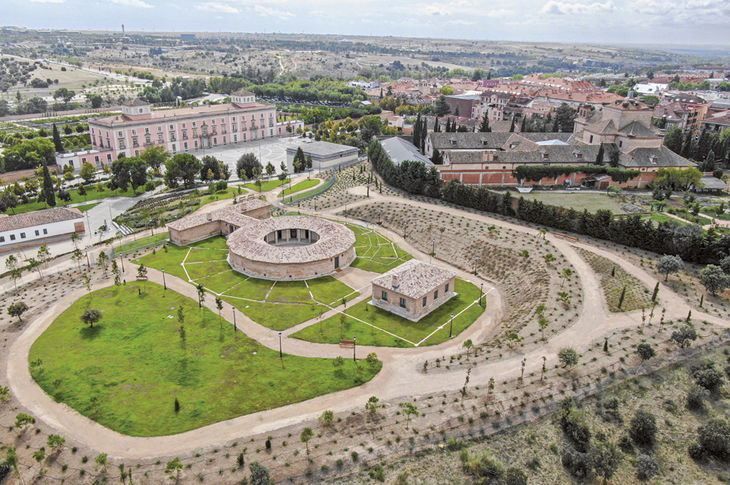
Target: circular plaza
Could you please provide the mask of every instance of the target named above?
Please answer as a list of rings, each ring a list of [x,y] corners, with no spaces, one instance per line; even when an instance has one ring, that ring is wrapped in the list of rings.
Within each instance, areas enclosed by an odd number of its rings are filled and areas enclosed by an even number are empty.
[[[257,220],[231,233],[227,241],[229,251],[228,262],[233,269],[250,276],[271,280],[304,280],[330,274],[338,270],[348,267],[357,256],[354,247],[356,238],[352,231],[341,224],[323,219],[303,216],[284,216]]]

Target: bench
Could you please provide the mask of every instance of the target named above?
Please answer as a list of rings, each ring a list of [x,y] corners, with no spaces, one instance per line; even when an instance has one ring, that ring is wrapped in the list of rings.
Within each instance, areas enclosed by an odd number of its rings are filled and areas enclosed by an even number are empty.
[[[571,242],[577,242],[578,240],[578,238],[564,234],[560,233],[554,233],[554,235],[555,237],[567,240]]]
[[[355,344],[355,341],[353,340],[341,340],[339,345],[340,345],[341,348],[354,348]]]

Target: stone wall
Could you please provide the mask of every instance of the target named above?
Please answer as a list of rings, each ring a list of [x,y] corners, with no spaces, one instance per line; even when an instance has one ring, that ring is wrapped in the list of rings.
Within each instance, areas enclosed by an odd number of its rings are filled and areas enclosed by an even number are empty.
[[[302,263],[273,263],[257,261],[229,252],[229,263],[233,269],[247,275],[258,278],[272,280],[302,280],[314,278],[330,274],[336,271],[334,265],[334,257],[317,261]],[[349,266],[355,258],[356,254],[353,246],[346,251],[338,255],[340,259],[340,270]]]

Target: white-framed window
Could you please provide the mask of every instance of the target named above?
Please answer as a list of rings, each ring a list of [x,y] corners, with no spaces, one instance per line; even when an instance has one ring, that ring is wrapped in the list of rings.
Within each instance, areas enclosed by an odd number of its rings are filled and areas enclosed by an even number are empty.
[[[436,300],[438,299],[438,290],[436,290],[433,295],[433,299]]]
[[[426,307],[427,303],[427,296],[424,296],[422,299],[422,306],[425,307]]]
[[[405,298],[401,297],[399,299],[399,306],[402,308],[406,308],[406,302]]]
[[[381,299],[384,301],[388,301],[388,293],[386,291],[382,291],[381,294]]]

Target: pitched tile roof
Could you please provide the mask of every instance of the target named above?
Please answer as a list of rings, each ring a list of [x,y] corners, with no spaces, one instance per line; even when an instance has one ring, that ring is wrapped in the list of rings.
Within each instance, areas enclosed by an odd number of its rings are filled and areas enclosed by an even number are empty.
[[[412,259],[372,280],[372,284],[374,284],[408,297],[416,299],[419,298],[443,285],[456,275],[453,271]]]
[[[76,208],[58,207],[47,209],[20,214],[0,217],[0,232],[15,230],[58,222],[83,218],[83,214]]]

